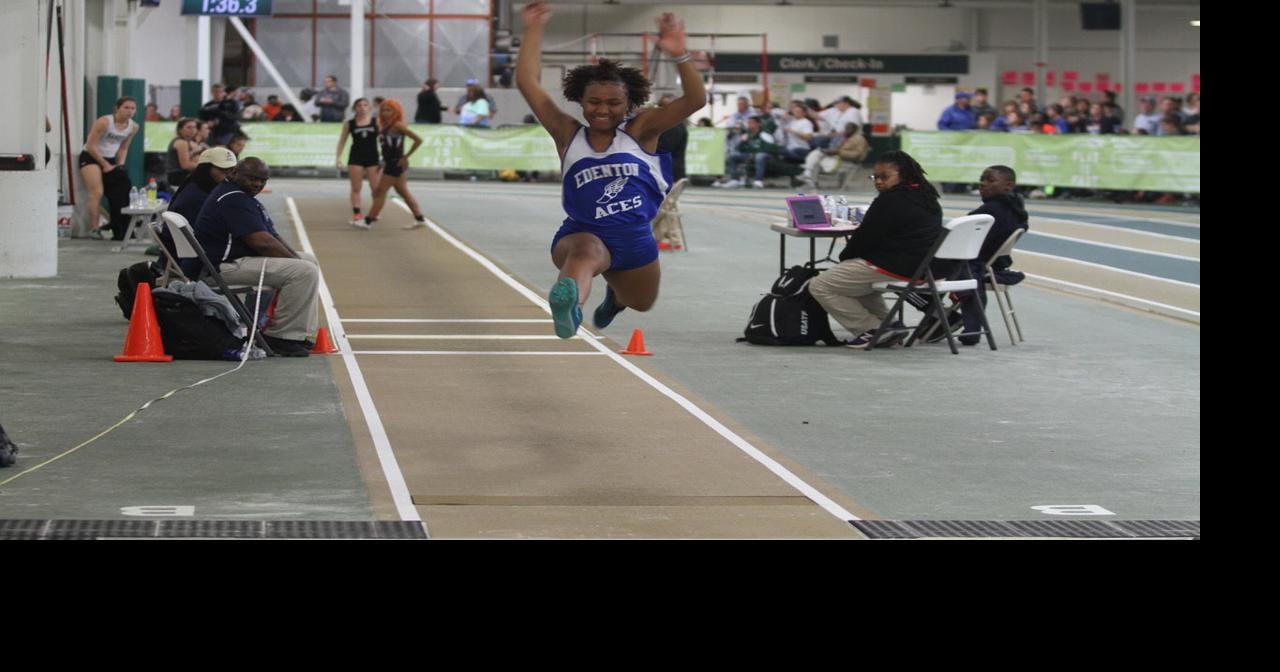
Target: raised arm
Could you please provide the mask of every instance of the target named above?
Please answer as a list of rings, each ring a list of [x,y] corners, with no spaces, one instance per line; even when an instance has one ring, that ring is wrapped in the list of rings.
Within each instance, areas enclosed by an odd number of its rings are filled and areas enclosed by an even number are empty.
[[[545,27],[551,15],[551,7],[542,0],[537,0],[526,5],[522,12],[522,20],[525,27],[517,62],[516,75],[517,86],[541,124],[551,135],[555,142],[559,153],[570,143],[580,124],[575,119],[561,110],[540,85],[542,41]]]
[[[683,22],[676,19],[674,14],[667,13],[656,19],[659,35],[656,45],[665,53],[676,61],[682,85],[682,96],[663,107],[651,110],[637,118],[629,128],[634,136],[647,148],[654,143],[659,135],[680,123],[699,110],[706,104],[706,92],[701,74],[697,72],[686,46],[686,34]]]

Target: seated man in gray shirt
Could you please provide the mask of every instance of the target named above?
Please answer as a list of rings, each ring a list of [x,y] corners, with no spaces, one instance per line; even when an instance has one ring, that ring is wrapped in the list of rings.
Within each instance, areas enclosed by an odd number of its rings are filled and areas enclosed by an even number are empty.
[[[233,285],[257,285],[260,273],[265,269],[264,285],[276,289],[277,297],[273,318],[263,330],[264,338],[278,356],[307,357],[312,346],[308,339],[317,331],[319,270],[314,258],[297,253],[280,238],[266,209],[257,198],[269,178],[269,168],[257,157],[247,157],[228,172],[228,177],[211,191],[192,226],[196,239],[227,282]],[[200,269],[198,260],[184,260],[183,272],[194,279]]]

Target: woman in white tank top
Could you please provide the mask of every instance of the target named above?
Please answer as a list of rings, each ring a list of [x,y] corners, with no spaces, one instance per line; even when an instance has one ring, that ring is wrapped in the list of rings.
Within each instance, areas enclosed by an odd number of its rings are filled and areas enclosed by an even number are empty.
[[[127,224],[128,217],[121,215],[120,210],[128,205],[128,192],[130,185],[123,171],[129,145],[138,129],[138,125],[132,118],[138,106],[133,97],[125,96],[117,99],[113,114],[103,116],[95,121],[85,142],[79,161],[81,175],[88,191],[87,201],[90,229],[96,232],[99,228],[98,210],[105,190],[104,182],[110,182],[112,187],[108,196],[111,213],[111,227],[117,238],[121,238],[125,232],[120,220]]]

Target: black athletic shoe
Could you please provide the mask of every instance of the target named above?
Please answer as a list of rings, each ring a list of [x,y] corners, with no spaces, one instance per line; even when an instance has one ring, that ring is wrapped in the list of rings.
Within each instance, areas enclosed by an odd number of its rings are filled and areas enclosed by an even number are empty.
[[[309,357],[312,346],[308,346],[308,341],[290,340],[264,335],[264,339],[276,356],[287,357]]]

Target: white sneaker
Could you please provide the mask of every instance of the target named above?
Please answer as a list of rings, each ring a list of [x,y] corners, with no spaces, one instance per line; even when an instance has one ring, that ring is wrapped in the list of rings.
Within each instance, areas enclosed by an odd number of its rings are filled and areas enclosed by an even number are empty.
[[[351,221],[350,219],[350,224],[354,226],[358,226],[361,222],[365,221],[363,216],[355,216]]]
[[[739,188],[743,186],[743,181],[736,179],[732,179],[722,185],[724,189],[725,188],[732,189]]]
[[[764,182],[760,180],[753,180],[751,183],[752,188],[761,189],[765,188]]]
[[[373,229],[372,225],[362,219],[358,220],[354,220],[350,222],[353,227],[367,231]]]
[[[424,222],[415,221],[408,225],[401,227],[404,230],[413,230],[421,228],[426,228],[426,223]]]

